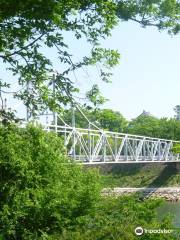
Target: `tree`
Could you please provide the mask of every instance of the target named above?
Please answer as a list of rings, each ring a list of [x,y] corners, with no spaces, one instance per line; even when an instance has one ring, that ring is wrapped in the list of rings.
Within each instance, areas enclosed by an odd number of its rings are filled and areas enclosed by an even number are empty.
[[[165,139],[180,140],[180,121],[173,118],[167,119],[169,118],[163,118],[159,119],[155,117],[151,116],[140,115],[140,116],[135,119],[131,120],[128,126],[128,133],[142,135],[151,137],[155,137]]]
[[[127,121],[119,112],[111,110],[112,109],[103,109],[99,111],[97,111],[96,116],[97,116],[97,120],[102,128],[106,130],[112,131],[115,132],[121,132],[125,131],[125,130],[127,126]]]
[[[161,30],[167,29],[170,34],[177,34],[180,30],[180,21],[179,17],[180,11],[180,5],[179,1],[173,0],[162,0],[164,1],[156,0],[145,0],[141,1],[135,0],[136,1],[130,0],[126,1],[118,1],[117,6],[117,16],[121,19],[126,20],[124,21],[131,20],[140,23],[143,27],[150,26],[154,26]]]
[[[88,122],[84,117],[78,110],[74,108],[75,127],[76,126],[78,128],[87,128],[89,127]],[[85,108],[87,107],[82,107],[81,109],[82,111],[90,122],[97,124],[98,119],[96,117],[94,110],[90,109]],[[68,125],[72,126],[73,109],[71,108],[63,111],[63,116],[62,114],[63,119]],[[62,124],[62,123],[60,119],[58,121],[59,126],[60,125]]]
[[[97,0],[89,1],[74,0],[62,1],[49,0],[43,1],[39,1],[29,0],[25,2],[21,0],[17,2],[9,0],[7,1],[1,1],[0,6],[1,11],[0,22],[0,59],[6,64],[13,74],[18,76],[19,84],[26,87],[15,95],[24,101],[31,111],[42,110],[48,106],[51,109],[56,109],[59,104],[66,104],[72,101],[74,93],[78,90],[72,81],[69,76],[70,72],[74,71],[85,65],[93,65],[102,60],[103,66],[112,67],[118,63],[119,54],[116,50],[104,49],[97,45],[99,38],[104,38],[110,34],[110,30],[116,24],[115,5],[110,1]],[[67,44],[64,39],[64,32],[72,32],[77,40],[81,38],[86,38],[91,49],[89,56],[84,56],[81,62],[75,62]],[[47,56],[41,51],[45,47],[57,49],[58,56],[62,71],[52,76],[53,64]],[[104,81],[108,81],[106,73],[101,70],[101,74]],[[55,82],[56,93],[50,90],[50,86]],[[1,86],[5,86],[3,80]]]
[[[121,113],[114,111],[110,109],[88,109],[87,107],[83,107],[85,108],[82,108],[83,113],[84,113],[89,121],[94,124],[98,127],[102,129],[110,131],[119,132],[125,131],[125,130],[127,126],[127,120],[123,117]],[[88,121],[86,121],[83,115],[77,110],[75,112],[74,110],[75,121],[76,127],[83,128],[88,128]],[[70,125],[72,125],[72,109],[69,109],[64,111],[63,118],[66,123]],[[62,124],[60,120],[59,119],[59,123]]]
[[[84,216],[94,211],[95,205],[98,200],[100,195],[98,179],[98,174],[94,171],[83,170],[81,166],[74,163],[66,156],[65,150],[61,139],[53,133],[47,133],[40,128],[36,128],[30,125],[25,128],[19,128],[11,124],[7,126],[0,126],[0,223],[1,227],[0,232],[0,239],[7,240],[11,240],[20,239],[18,240],[44,239],[55,232],[61,233],[64,228],[73,227]]]
[[[155,117],[151,116],[141,115],[140,116],[130,122],[128,128],[128,133],[134,134],[147,136],[152,137],[158,137],[159,135],[159,119]]]
[[[71,231],[64,231],[61,235],[57,235],[54,239],[59,240],[79,240],[83,239],[90,240],[94,239],[123,240],[135,240],[139,239],[148,240],[160,240],[164,239],[168,240],[175,239],[173,240],[179,239],[179,234],[177,231],[176,233],[172,232],[169,234],[150,234],[145,232],[141,236],[137,236],[134,231],[137,226],[140,226],[144,229],[173,229],[170,217],[163,218],[160,222],[157,218],[157,214],[156,211],[157,207],[161,204],[161,200],[148,199],[141,201],[138,196],[131,195],[133,196],[122,196],[117,198],[107,197],[97,204],[97,208],[95,216],[93,215],[86,216],[85,221],[76,226],[76,228]]]
[[[77,87],[70,77],[70,73],[75,71],[85,65],[93,65],[101,61],[101,66],[100,73],[102,80],[109,82],[110,72],[103,69],[106,67],[111,68],[118,63],[120,55],[116,50],[104,49],[99,45],[100,39],[109,36],[112,28],[117,24],[119,20],[132,20],[140,23],[143,27],[148,26],[154,26],[161,30],[166,29],[172,34],[177,34],[180,29],[179,19],[180,5],[178,0],[153,0],[135,1],[129,0],[125,1],[119,0],[115,1],[109,0],[106,1],[102,0],[68,0],[64,1],[60,0],[31,0],[23,1],[1,0],[0,5],[0,58],[5,65],[12,73],[18,77],[19,84],[22,86],[22,90],[14,95],[23,100],[31,112],[36,112],[47,107],[57,110],[61,104],[67,104],[73,101],[74,93],[78,91]],[[89,56],[84,56],[81,61],[75,62],[68,45],[64,38],[64,32],[72,32],[77,40],[84,38],[86,39],[91,49]],[[41,51],[44,47],[56,49],[62,70],[52,77],[53,64],[49,58]],[[54,93],[50,88],[55,81],[56,92]],[[7,86],[2,79],[1,86]],[[103,101],[101,96],[97,99]]]
[[[168,139],[177,140],[178,135],[177,132],[178,134],[177,124],[178,124],[176,120],[172,118],[171,119],[163,118],[159,120],[159,125],[158,136],[161,138]]]

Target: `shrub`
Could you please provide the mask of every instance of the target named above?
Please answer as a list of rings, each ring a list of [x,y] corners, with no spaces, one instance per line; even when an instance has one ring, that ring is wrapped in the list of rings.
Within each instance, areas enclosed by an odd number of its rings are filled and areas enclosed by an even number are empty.
[[[179,143],[175,143],[172,148],[172,152],[178,154],[180,153],[180,144]]]
[[[53,238],[47,240],[50,240],[113,240],[139,240],[137,239],[146,240],[176,240],[180,239],[180,234],[177,232],[173,232],[168,234],[164,233],[155,233],[151,234],[144,231],[144,235],[138,236],[135,233],[135,228],[140,226],[144,229],[168,229],[173,229],[171,216],[168,216],[162,220],[158,220],[157,217],[156,209],[162,202],[161,200],[155,199],[140,200],[138,195],[134,195],[130,196],[123,196],[116,198],[109,197],[101,200],[97,206],[96,213],[92,215],[86,216],[86,221],[81,224],[81,223],[73,230],[64,230],[62,234],[58,236],[54,235]]]
[[[20,240],[31,239],[44,239],[56,232],[61,233],[64,228],[75,225],[78,220],[93,211],[96,202],[99,196],[98,174],[93,171],[83,171],[82,167],[70,161],[66,155],[61,139],[53,133],[48,133],[39,128],[30,125],[25,128],[19,128],[14,125],[0,126],[0,227],[1,238],[7,240],[16,239]]]

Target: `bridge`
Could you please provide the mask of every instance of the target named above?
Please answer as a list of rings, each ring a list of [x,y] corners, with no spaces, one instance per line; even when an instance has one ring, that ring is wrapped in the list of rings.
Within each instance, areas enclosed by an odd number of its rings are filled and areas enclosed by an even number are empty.
[[[81,162],[85,164],[117,163],[136,163],[159,162],[180,162],[180,154],[176,154],[171,151],[174,144],[179,143],[179,141],[175,141],[171,140],[156,138],[115,132],[107,131],[98,128],[95,124],[90,122],[78,106],[78,109],[83,116],[85,121],[88,123],[88,128],[77,128],[75,125],[75,117],[73,112],[72,122],[72,126],[68,125],[61,117],[54,114],[54,118],[53,124],[47,124],[47,123],[43,125],[44,130],[49,131],[54,131],[63,138],[65,147],[66,147],[68,155],[72,158],[77,162]],[[62,125],[57,125],[57,119],[61,119]]]
[[[158,162],[180,162],[180,154],[176,154],[171,151],[174,144],[179,143],[180,145],[180,141],[176,141],[149,137],[108,131],[101,129],[94,123],[90,122],[79,106],[76,104],[72,109],[72,121],[71,125],[67,124],[59,114],[47,111],[39,115],[37,119],[31,119],[29,116],[29,112],[27,108],[27,122],[24,122],[25,124],[29,121],[40,123],[45,131],[53,131],[63,138],[65,147],[66,147],[68,155],[77,162],[81,162],[85,164],[118,163],[135,163]],[[87,128],[77,128],[76,125],[75,113],[75,109],[79,111],[87,125]],[[42,123],[42,119],[40,120],[43,115],[46,119],[45,123]],[[51,114],[51,120],[48,118]],[[58,125],[59,121],[62,124]]]
[[[69,156],[78,162],[82,162],[87,164],[114,163],[124,163],[137,162],[141,163],[146,162],[176,162],[180,161],[180,156],[171,152],[173,144],[180,142],[165,139],[161,139],[142,136],[120,133],[101,130],[87,129],[73,127],[65,125],[64,126],[52,125],[44,125],[44,130],[49,131],[54,131],[60,135],[64,138],[64,144],[67,149]]]

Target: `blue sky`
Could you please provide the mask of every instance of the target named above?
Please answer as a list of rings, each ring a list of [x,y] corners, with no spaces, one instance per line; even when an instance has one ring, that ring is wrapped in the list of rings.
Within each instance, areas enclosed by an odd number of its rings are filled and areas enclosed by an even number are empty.
[[[109,86],[104,86],[103,89],[105,96],[110,99],[109,103],[106,106],[120,111],[123,115],[129,119],[134,117],[141,113],[143,109],[149,111],[154,115],[158,117],[172,117],[174,114],[173,107],[178,104],[180,104],[180,35],[172,37],[165,32],[161,32],[161,33],[154,28],[147,28],[145,29],[136,24],[131,22],[132,23],[123,23],[113,31],[112,36],[105,44],[108,47],[112,46],[120,51],[121,55],[121,63],[114,71],[113,83]]]
[[[180,103],[180,35],[172,37],[165,32],[160,32],[156,29],[151,27],[143,28],[136,23],[130,22],[121,22],[112,32],[112,36],[107,39],[102,41],[102,45],[107,48],[118,49],[121,55],[120,65],[113,70],[112,84],[106,84],[99,81],[99,79],[96,68],[88,68],[88,74],[84,71],[79,71],[76,75],[77,79],[74,80],[78,86],[84,90],[88,89],[92,83],[98,82],[105,97],[110,100],[103,106],[119,111],[128,119],[134,118],[140,114],[143,110],[150,111],[154,116],[161,117],[173,117],[174,115],[173,107]],[[70,34],[66,34],[66,38],[76,59],[79,59],[90,51],[85,41],[75,41]],[[58,61],[54,50],[49,50],[45,49],[43,50],[53,61],[56,69],[60,71],[62,67]],[[4,71],[1,68],[0,75],[4,75]]]
[[[79,86],[83,89],[87,89],[92,82],[98,82],[105,97],[109,99],[109,100],[104,106],[121,112],[128,120],[136,117],[144,110],[151,112],[154,116],[161,117],[173,117],[174,113],[173,109],[175,105],[180,104],[180,36],[170,36],[166,31],[160,32],[155,28],[151,27],[143,28],[135,22],[121,22],[112,32],[112,36],[102,42],[103,47],[118,49],[121,55],[120,65],[113,70],[112,84],[104,84],[100,82],[95,68],[88,70],[88,78],[84,72],[80,72],[77,75]],[[69,37],[69,42],[77,59],[82,55],[88,52],[88,48],[86,42],[80,42],[78,43]]]

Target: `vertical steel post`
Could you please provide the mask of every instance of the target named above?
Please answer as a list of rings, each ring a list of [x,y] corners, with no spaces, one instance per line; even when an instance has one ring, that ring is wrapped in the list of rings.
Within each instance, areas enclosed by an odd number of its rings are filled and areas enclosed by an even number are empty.
[[[125,160],[128,161],[128,144],[127,146],[128,136],[125,140],[124,145],[124,150]]]
[[[29,117],[30,119],[29,112],[29,108],[26,104],[26,119],[28,123],[29,121]],[[26,86],[26,90],[28,94],[29,92],[29,82],[27,82]]]
[[[66,122],[65,124],[65,128],[64,137],[64,142],[66,146],[66,139],[67,135],[66,130]]]
[[[73,105],[72,108],[72,127],[75,128],[75,109]]]
[[[106,141],[105,134],[103,131],[103,159],[104,163],[106,159]]]
[[[146,159],[146,154],[147,156],[146,149],[146,140],[144,140],[143,149],[143,155],[145,161]]]
[[[72,107],[72,120],[73,134],[73,158],[75,159],[76,158],[76,154],[75,149],[76,149],[75,142],[76,142],[75,135],[75,109],[73,105]]]
[[[92,139],[92,153],[94,150],[94,143],[95,139],[94,141],[95,136],[93,134]]]
[[[48,110],[46,110],[46,126],[48,132],[49,130],[49,121],[48,114]]]
[[[117,138],[115,133],[114,136],[114,148],[115,160],[117,156]]]
[[[91,152],[92,154],[91,145],[91,130],[90,126],[91,128],[90,123],[89,121],[88,128],[88,141],[89,155],[89,161],[91,161]]]
[[[54,109],[53,116],[53,122],[55,129],[56,134],[57,132],[57,127],[58,123],[57,120],[58,122],[57,117],[57,113]],[[55,78],[55,74],[53,74],[53,85],[52,83],[53,87],[53,97],[55,98],[56,91]]]
[[[158,147],[158,161],[162,160],[161,159],[161,142],[159,140]]]

